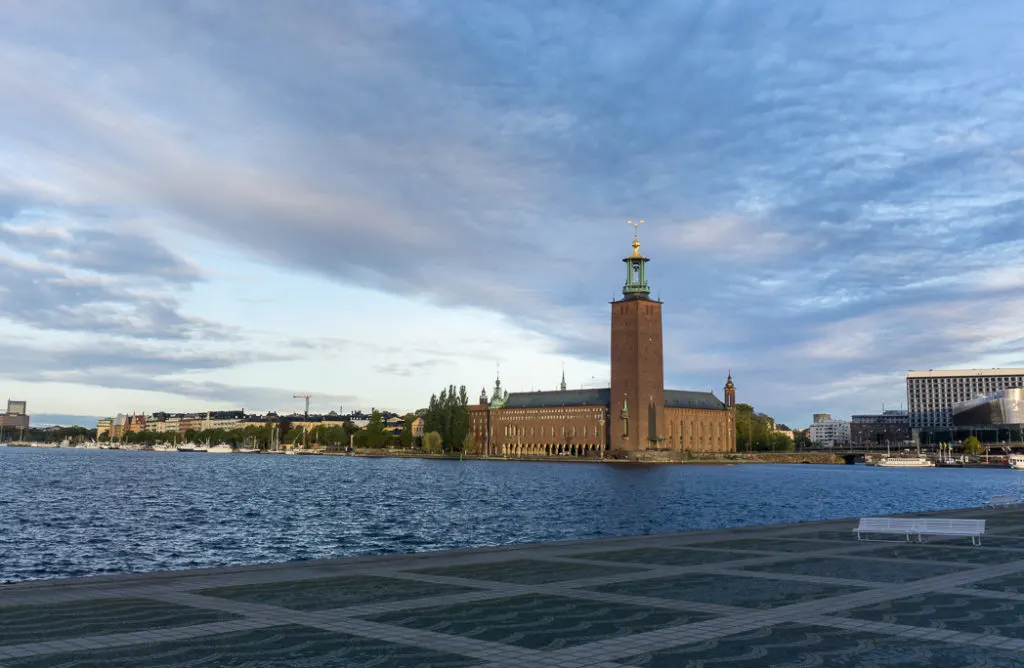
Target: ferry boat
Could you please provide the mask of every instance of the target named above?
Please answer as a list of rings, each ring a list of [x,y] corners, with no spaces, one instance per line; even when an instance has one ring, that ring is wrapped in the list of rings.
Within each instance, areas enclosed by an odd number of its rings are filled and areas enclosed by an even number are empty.
[[[1011,454],[1008,458],[1009,468],[1016,470],[1024,470],[1024,454]]]
[[[879,459],[875,466],[886,467],[934,467],[935,463],[921,455],[905,455],[889,456],[887,455]]]

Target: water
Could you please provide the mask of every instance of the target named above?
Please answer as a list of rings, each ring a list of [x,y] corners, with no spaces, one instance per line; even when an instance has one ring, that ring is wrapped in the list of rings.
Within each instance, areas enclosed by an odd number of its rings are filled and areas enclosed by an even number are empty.
[[[1023,472],[975,469],[884,469],[860,466],[776,465],[703,466],[640,466],[567,463],[502,462],[227,455],[60,449],[0,448],[0,582],[31,579],[258,563],[678,531],[977,506],[992,495],[1017,491]]]

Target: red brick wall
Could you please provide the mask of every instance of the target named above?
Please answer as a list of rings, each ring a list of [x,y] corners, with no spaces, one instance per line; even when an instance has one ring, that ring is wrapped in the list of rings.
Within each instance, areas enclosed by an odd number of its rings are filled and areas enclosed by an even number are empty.
[[[612,449],[641,450],[649,448],[649,437],[666,436],[664,429],[664,382],[661,302],[636,299],[613,302],[611,318],[611,386],[610,413],[611,421],[610,436]],[[648,406],[652,401],[655,407],[656,434],[648,434]],[[624,397],[628,402],[628,436],[625,423],[621,416]]]

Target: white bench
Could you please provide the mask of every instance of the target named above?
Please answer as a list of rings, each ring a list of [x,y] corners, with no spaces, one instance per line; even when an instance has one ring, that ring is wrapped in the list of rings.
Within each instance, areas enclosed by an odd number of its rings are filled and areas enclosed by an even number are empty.
[[[924,535],[966,536],[971,538],[973,545],[980,545],[982,536],[985,531],[985,520],[967,519],[922,518],[918,520],[917,533],[919,543]]]
[[[1015,505],[1018,501],[1016,495],[1010,494],[1003,495],[997,495],[988,500],[984,504],[985,507],[991,507]]]
[[[913,518],[882,518],[861,518],[857,527],[853,529],[857,536],[857,540],[870,540],[863,537],[862,534],[890,534],[905,535],[907,541],[911,541],[911,536],[916,534],[915,528],[917,519]]]
[[[861,534],[887,534],[904,535],[908,542],[915,536],[918,542],[923,542],[923,536],[930,535],[953,536],[963,536],[970,537],[973,545],[980,545],[985,528],[985,520],[930,518],[886,518],[861,518],[857,527],[853,529],[859,540],[867,540]]]

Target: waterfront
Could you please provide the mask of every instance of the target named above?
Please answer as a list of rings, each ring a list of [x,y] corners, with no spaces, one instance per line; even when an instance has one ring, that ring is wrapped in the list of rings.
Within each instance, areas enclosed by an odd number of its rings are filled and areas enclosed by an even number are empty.
[[[68,449],[0,448],[0,581],[273,562],[693,530],[976,506],[995,494],[1016,493],[1022,473],[1004,469],[932,469],[890,470],[859,466],[756,465],[701,467],[578,465],[566,463],[457,461],[334,457],[249,457]]]

